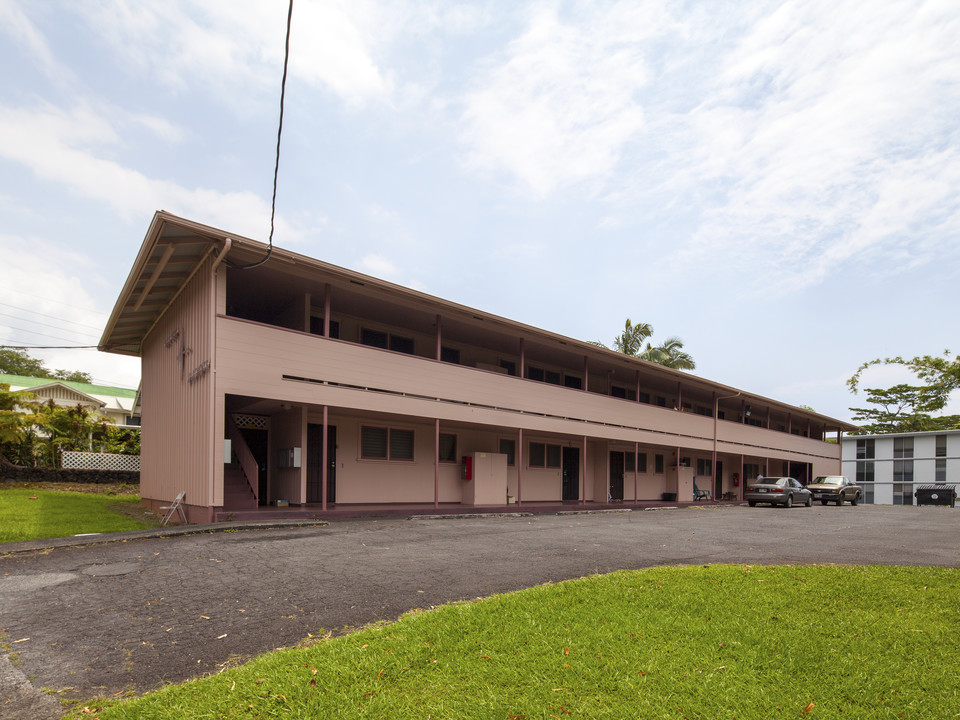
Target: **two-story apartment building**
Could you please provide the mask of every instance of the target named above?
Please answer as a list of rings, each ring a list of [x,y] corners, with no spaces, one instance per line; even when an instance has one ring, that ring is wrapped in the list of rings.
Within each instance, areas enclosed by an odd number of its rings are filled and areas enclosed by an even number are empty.
[[[692,500],[694,482],[717,498],[738,499],[745,481],[759,474],[791,474],[802,479],[840,471],[840,437],[852,424],[432,296],[161,212],[154,219],[104,332],[99,349],[142,357],[142,498],[157,506],[184,490],[190,521],[208,521],[283,502],[319,513],[397,505],[491,507],[534,506],[538,503],[593,503]]]
[[[917,486],[949,483],[956,485],[960,484],[960,430],[849,436],[842,439],[842,474],[856,481],[863,489],[864,503],[904,505],[915,505],[915,491]]]

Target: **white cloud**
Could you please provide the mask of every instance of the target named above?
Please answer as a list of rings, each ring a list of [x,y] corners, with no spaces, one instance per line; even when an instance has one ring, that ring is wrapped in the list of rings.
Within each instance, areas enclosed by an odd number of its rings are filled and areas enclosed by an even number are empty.
[[[74,79],[74,75],[70,70],[57,61],[47,41],[23,11],[15,4],[14,0],[0,0],[0,29],[4,32],[16,43],[22,46],[48,79],[61,84],[70,84]]]
[[[270,207],[266,202],[251,192],[222,192],[206,188],[186,188],[172,181],[150,177],[141,172],[104,157],[107,148],[117,141],[117,135],[107,121],[83,105],[68,112],[46,107],[36,110],[0,108],[0,156],[24,165],[39,177],[64,185],[74,193],[105,203],[125,218],[149,216],[158,208],[260,238],[267,234]],[[277,230],[290,242],[296,241],[301,234],[278,217]]]
[[[91,31],[104,37],[125,62],[153,75],[163,85],[177,92],[198,86],[205,87],[229,105],[245,107],[252,92],[261,106],[260,92],[276,92],[282,74],[287,3],[256,0],[168,0],[162,3],[131,3],[126,0],[109,0],[97,4],[82,4],[73,10],[83,14]],[[392,86],[372,55],[383,26],[383,18],[376,5],[366,0],[324,2],[301,0],[294,4],[291,32],[290,74],[312,85],[326,87],[354,106],[387,97]]]
[[[772,272],[787,286],[798,288],[819,283],[849,263],[896,271],[952,256],[958,251],[935,240],[960,217],[957,195],[960,173],[955,119],[960,111],[960,94],[953,79],[960,65],[960,16],[950,3],[931,1],[920,4],[885,4],[866,14],[860,2],[784,3],[753,26],[723,60],[708,96],[689,115],[672,118],[682,129],[675,142],[683,151],[669,160],[671,186],[689,193],[711,181],[716,195],[704,198],[700,227],[676,263],[688,264],[709,256],[768,279]]]
[[[468,147],[466,161],[469,167],[483,171],[503,171],[515,177],[536,195],[545,196],[559,188],[591,179],[606,180],[621,159],[625,146],[635,139],[644,124],[644,111],[637,97],[650,78],[644,43],[673,23],[652,3],[625,3],[604,7],[590,6],[592,12],[567,20],[553,6],[535,10],[525,33],[510,44],[503,56],[487,63],[478,82],[463,96],[462,140]]]
[[[0,235],[0,252],[3,258],[4,282],[0,284],[0,344],[39,346],[96,346],[111,308],[99,307],[94,292],[108,285],[86,255],[44,242],[41,238]],[[51,369],[79,370],[91,373],[96,381],[126,387],[137,387],[140,374],[139,359],[101,353],[91,349],[43,349],[26,351],[31,355],[40,358]]]

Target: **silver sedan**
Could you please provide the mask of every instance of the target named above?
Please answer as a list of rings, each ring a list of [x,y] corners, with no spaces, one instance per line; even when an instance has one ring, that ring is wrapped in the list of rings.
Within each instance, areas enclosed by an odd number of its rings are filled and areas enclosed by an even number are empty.
[[[779,505],[790,508],[795,504],[802,504],[808,507],[812,506],[812,493],[794,478],[790,477],[765,477],[749,482],[744,493],[744,498],[752,508],[759,503],[768,503],[772,505]]]

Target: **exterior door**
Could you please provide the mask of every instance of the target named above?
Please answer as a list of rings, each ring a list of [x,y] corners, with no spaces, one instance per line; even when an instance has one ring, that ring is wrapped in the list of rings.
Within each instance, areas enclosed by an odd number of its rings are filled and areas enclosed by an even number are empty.
[[[308,424],[307,474],[307,503],[322,503],[322,425],[316,424]],[[327,503],[334,503],[336,496],[336,426],[328,424],[327,447],[328,461],[327,484]]]
[[[623,500],[624,486],[624,475],[625,461],[623,452],[611,451],[609,465],[609,484],[608,495],[610,500]]]
[[[562,500],[579,500],[580,469],[580,448],[574,447],[564,447],[562,453]]]
[[[723,483],[722,480],[723,476],[722,467],[722,461],[718,460],[717,459],[715,471],[715,485],[713,493],[713,499],[717,500],[721,498],[723,492],[722,487]]]

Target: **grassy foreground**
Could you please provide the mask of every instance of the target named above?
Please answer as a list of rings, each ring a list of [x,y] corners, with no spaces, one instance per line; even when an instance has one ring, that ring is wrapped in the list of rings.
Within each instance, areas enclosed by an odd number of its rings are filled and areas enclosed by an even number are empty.
[[[75,709],[75,717],[124,718],[501,718],[505,720],[566,718],[857,718],[960,718],[960,628],[955,617],[960,598],[960,575],[957,570],[933,568],[804,566],[705,566],[623,571],[408,614],[396,622],[317,642],[312,646],[269,653],[243,666],[137,698]]]
[[[10,487],[0,485],[0,543],[44,538],[63,537],[85,533],[104,533],[149,528],[152,524],[132,518],[117,511],[124,504],[134,507],[141,501],[138,495],[125,495],[103,494],[92,492],[73,492],[40,488],[36,486]]]

